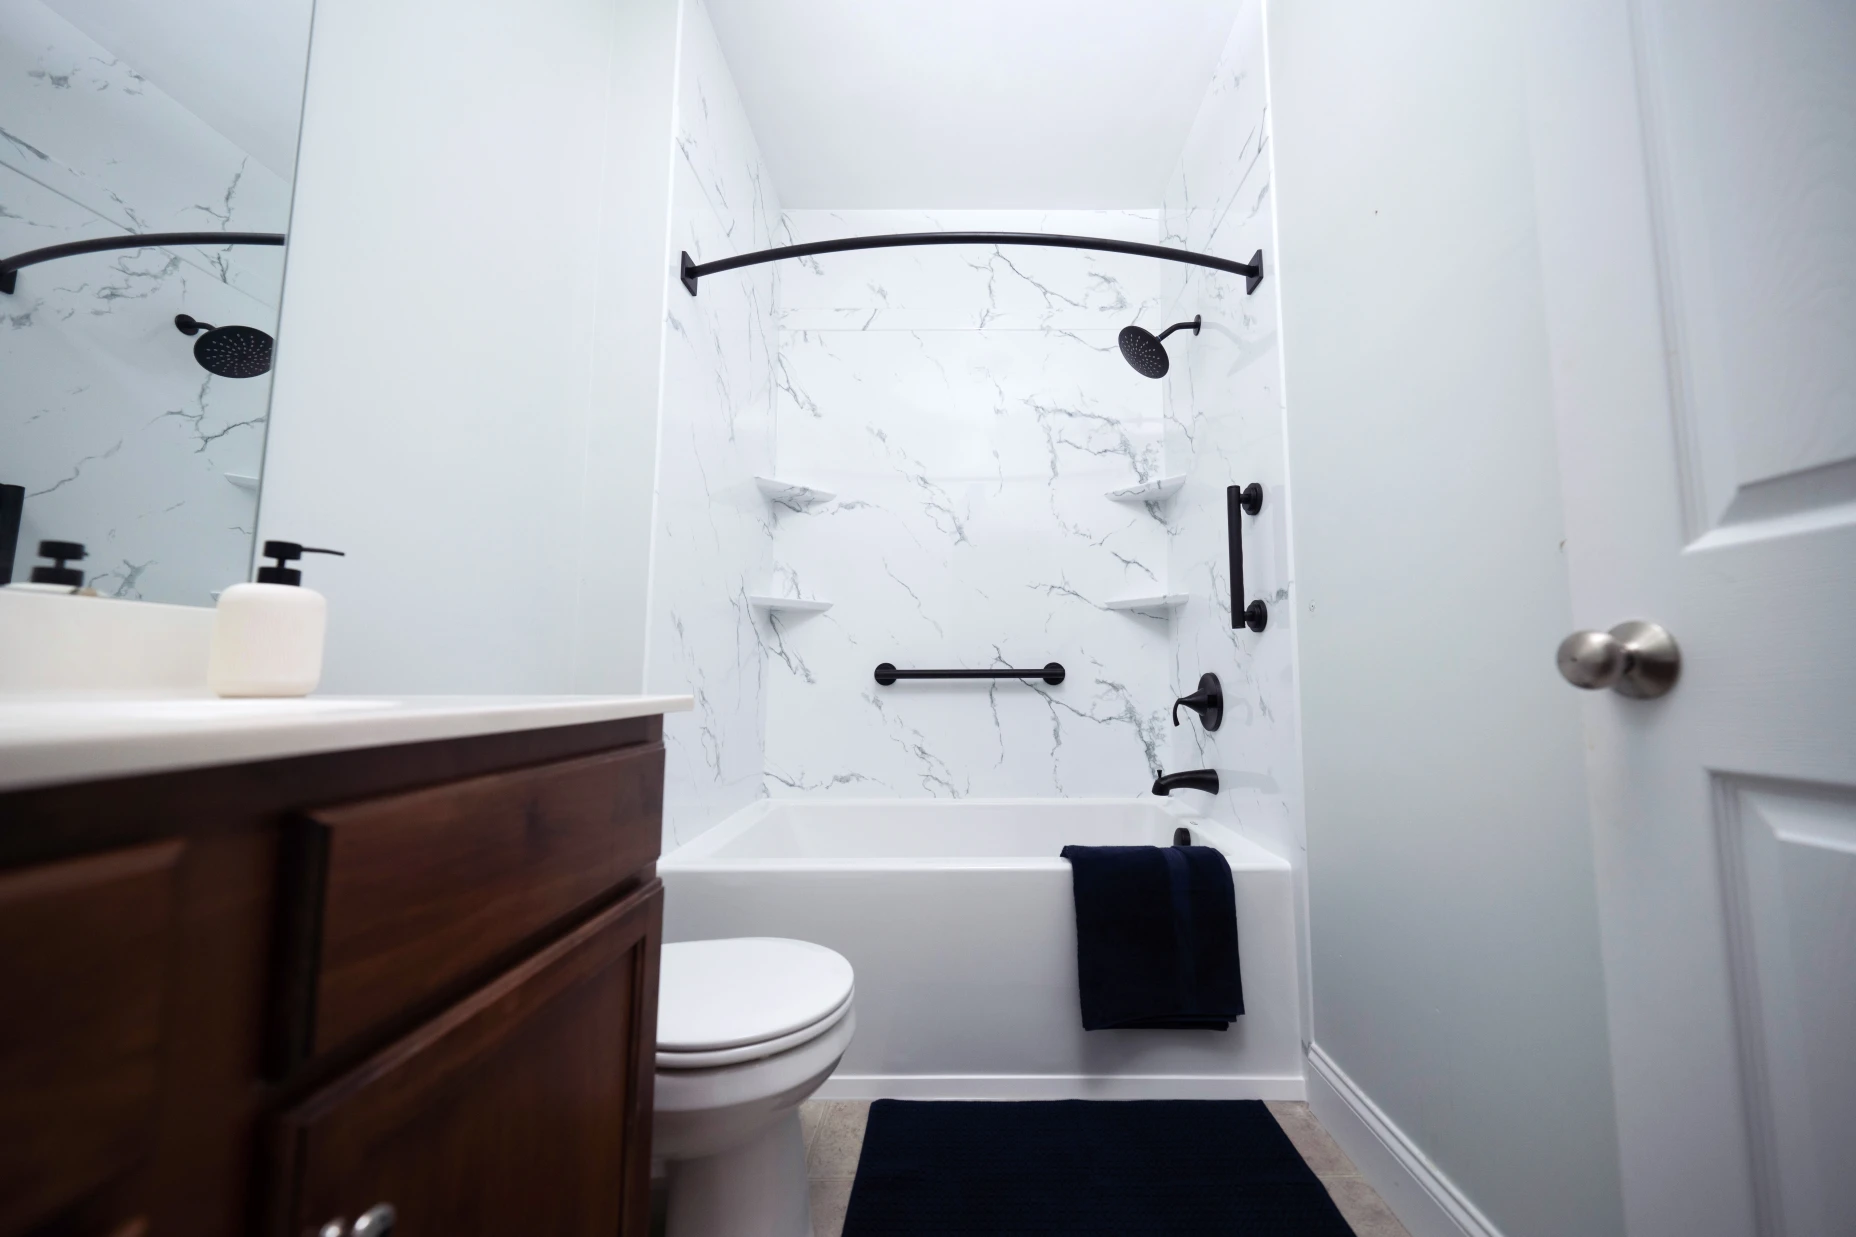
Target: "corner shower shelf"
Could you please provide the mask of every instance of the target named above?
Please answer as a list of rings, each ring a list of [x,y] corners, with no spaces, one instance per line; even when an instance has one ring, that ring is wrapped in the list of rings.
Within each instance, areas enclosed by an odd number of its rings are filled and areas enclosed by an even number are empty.
[[[224,478],[235,487],[251,491],[257,491],[259,483],[259,478],[252,475],[229,473],[223,473]]]
[[[1187,478],[1184,474],[1180,474],[1161,478],[1129,487],[1108,491],[1106,497],[1114,501],[1129,503],[1160,502],[1171,498],[1182,488]]]
[[[752,607],[769,611],[779,611],[803,613],[821,613],[830,609],[833,603],[828,601],[759,595],[749,595],[748,599]]]
[[[1147,612],[1177,609],[1185,604],[1189,598],[1189,594],[1164,594],[1151,596],[1114,599],[1103,603],[1108,610]]]
[[[758,489],[770,502],[794,508],[801,508],[828,502],[836,497],[835,493],[772,478],[756,476],[754,480]]]

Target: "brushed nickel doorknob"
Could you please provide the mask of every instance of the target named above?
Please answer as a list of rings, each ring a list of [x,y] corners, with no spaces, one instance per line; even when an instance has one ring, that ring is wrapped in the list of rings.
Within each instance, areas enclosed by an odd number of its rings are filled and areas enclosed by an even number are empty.
[[[1557,662],[1560,673],[1571,685],[1592,691],[1608,687],[1625,696],[1636,699],[1652,699],[1664,695],[1676,684],[1681,664],[1680,649],[1668,631],[1656,623],[1631,620],[1613,627],[1609,632],[1579,631],[1567,637],[1558,647]]]

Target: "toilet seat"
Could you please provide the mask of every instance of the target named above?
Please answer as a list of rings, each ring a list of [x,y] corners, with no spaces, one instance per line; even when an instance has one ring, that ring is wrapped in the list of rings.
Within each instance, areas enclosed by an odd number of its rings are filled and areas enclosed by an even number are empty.
[[[697,1069],[736,1064],[777,1054],[810,1042],[825,1034],[848,1016],[852,1008],[852,996],[848,994],[842,1004],[818,1022],[769,1041],[716,1050],[683,1052],[659,1049],[656,1053],[656,1067],[661,1070]]]
[[[853,973],[849,962],[834,951],[812,943],[782,938],[738,938],[666,944],[661,952],[656,1063],[659,1069],[697,1069],[731,1065],[788,1051],[828,1033],[851,1011]]]

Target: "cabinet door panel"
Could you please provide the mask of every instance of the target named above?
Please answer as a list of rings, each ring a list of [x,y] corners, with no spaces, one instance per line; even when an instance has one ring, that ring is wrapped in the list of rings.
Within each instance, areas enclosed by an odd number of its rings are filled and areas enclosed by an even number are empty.
[[[134,1164],[149,1151],[158,1096],[163,994],[173,917],[174,875],[183,844],[169,842],[0,873],[0,1236],[9,1237],[51,1217]]]
[[[377,1202],[390,1202],[399,1214],[396,1237],[495,1237],[525,1232],[566,1237],[644,1233],[648,1217],[648,1165],[655,1031],[656,969],[662,910],[661,884],[655,880],[307,1099],[282,1118],[280,1178],[286,1234],[311,1234],[334,1217],[350,1220]]]

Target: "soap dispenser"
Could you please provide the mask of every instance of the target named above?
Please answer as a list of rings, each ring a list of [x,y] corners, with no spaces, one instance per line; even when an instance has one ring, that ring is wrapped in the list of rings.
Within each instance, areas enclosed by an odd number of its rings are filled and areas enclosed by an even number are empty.
[[[221,697],[301,697],[313,691],[321,678],[328,604],[321,594],[301,586],[302,571],[287,565],[308,553],[340,555],[344,552],[273,540],[264,543],[263,555],[276,561],[259,569],[257,582],[236,584],[224,590],[218,599],[208,671],[208,686]]]

